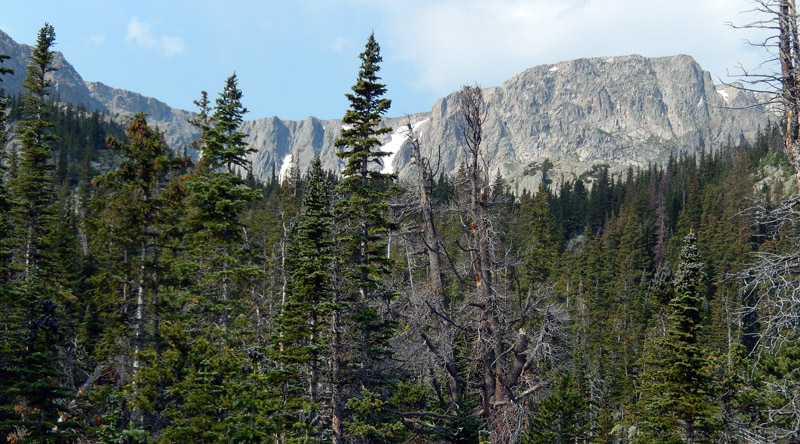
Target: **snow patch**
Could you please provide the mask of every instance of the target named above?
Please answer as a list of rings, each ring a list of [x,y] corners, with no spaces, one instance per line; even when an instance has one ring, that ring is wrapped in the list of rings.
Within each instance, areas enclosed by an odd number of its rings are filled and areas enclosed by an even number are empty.
[[[728,92],[724,89],[717,89],[716,92],[722,96],[726,103],[728,103],[729,99],[729,97]]]
[[[387,174],[394,174],[393,165],[394,158],[409,136],[408,126],[404,125],[394,131],[389,142],[381,147],[381,151],[392,153],[383,159],[383,166],[381,172]],[[418,129],[430,119],[424,119],[412,125],[412,129],[417,136],[419,136]]]
[[[557,66],[553,66],[548,70],[551,72],[559,71],[558,70],[559,68]]]
[[[703,97],[701,97],[698,102],[697,107],[702,107],[704,103],[704,101]]]
[[[287,154],[283,159],[279,171],[278,178],[281,183],[285,180],[290,172],[291,168],[293,164],[293,154]]]

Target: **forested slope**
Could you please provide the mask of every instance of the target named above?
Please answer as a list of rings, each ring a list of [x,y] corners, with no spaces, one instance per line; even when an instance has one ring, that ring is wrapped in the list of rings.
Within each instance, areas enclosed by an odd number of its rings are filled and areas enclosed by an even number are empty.
[[[252,150],[239,130],[244,112],[235,74],[228,79],[217,97],[198,100],[199,161],[174,155],[144,115],[137,115],[123,134],[101,116],[51,102],[48,79],[54,30],[45,25],[35,46],[23,97],[3,101],[4,134],[0,179],[0,430],[9,442],[441,442],[462,443],[747,442],[797,436],[798,411],[792,411],[798,367],[797,343],[791,333],[762,354],[764,322],[773,309],[752,291],[756,252],[767,258],[794,249],[792,231],[763,217],[784,210],[786,197],[796,194],[779,127],[766,125],[753,143],[723,146],[614,176],[601,164],[576,181],[543,181],[541,188],[513,194],[501,176],[490,177],[481,160],[486,105],[479,87],[464,87],[458,97],[465,162],[454,175],[440,175],[410,130],[411,155],[417,176],[403,182],[370,166],[389,154],[379,151],[380,121],[391,105],[379,76],[381,48],[369,37],[344,120],[349,126],[336,141],[345,169],[339,174],[323,171],[320,164],[265,183],[237,175]]]

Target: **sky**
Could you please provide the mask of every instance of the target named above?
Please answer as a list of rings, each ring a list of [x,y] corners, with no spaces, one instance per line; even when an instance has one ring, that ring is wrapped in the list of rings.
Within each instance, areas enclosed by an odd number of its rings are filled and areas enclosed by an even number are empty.
[[[744,41],[764,39],[754,31],[732,29],[727,23],[746,24],[757,18],[752,0],[479,0],[127,0],[1,0],[0,28],[19,43],[34,44],[38,30],[46,21],[56,28],[56,47],[85,79],[154,97],[176,108],[195,110],[193,103],[203,90],[216,98],[228,76],[236,72],[250,119],[278,116],[283,119],[300,120],[313,116],[325,119],[341,118],[349,105],[344,95],[355,82],[360,64],[358,56],[372,31],[382,50],[381,76],[392,102],[389,117],[429,111],[437,100],[467,84],[495,86],[530,67],[578,58],[638,54],[646,56],[691,55],[719,82],[737,80],[729,75],[739,72],[739,65],[751,70],[770,57],[763,49],[747,45]]]

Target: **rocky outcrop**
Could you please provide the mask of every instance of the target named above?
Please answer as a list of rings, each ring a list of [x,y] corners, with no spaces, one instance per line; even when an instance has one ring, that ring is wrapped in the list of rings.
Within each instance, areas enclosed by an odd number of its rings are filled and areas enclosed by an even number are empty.
[[[715,86],[710,76],[689,56],[650,58],[635,56],[583,59],[535,67],[512,78],[499,87],[485,89],[484,94],[489,109],[485,127],[486,159],[494,173],[498,171],[514,186],[534,189],[541,182],[541,161],[547,157],[554,165],[553,173],[575,179],[597,163],[607,164],[614,170],[666,160],[669,155],[710,149],[752,137],[767,120],[767,111],[761,107],[753,94],[739,90],[736,86]],[[463,160],[455,93],[437,102],[430,114],[430,121],[421,139],[430,156],[434,147],[441,148],[443,169],[451,171]]]
[[[769,114],[752,93],[742,90],[738,85],[715,85],[710,76],[691,57],[684,55],[656,58],[632,56],[581,59],[534,67],[513,77],[501,85],[483,90],[488,109],[484,132],[485,160],[493,175],[501,173],[515,189],[535,189],[541,181],[543,161],[548,158],[553,167],[548,177],[579,178],[597,164],[606,164],[614,172],[665,160],[671,155],[691,153],[753,138],[759,127],[766,123]],[[242,129],[257,152],[250,155],[255,178],[267,179],[287,168],[287,161],[306,171],[315,155],[320,155],[324,168],[338,171],[341,167],[334,142],[341,129],[341,120],[321,120],[311,117],[303,121],[288,121],[272,117],[244,122]],[[125,124],[137,112],[147,112],[149,122],[163,131],[171,148],[183,153],[198,136],[197,130],[187,122],[194,113],[171,108],[158,100],[95,82],[85,82],[61,54],[56,53],[55,94],[59,99],[105,111]],[[384,124],[396,129],[384,137],[384,150],[393,153],[384,169],[394,171],[404,178],[412,172],[404,126],[410,121],[426,155],[437,159],[442,172],[453,172],[464,158],[456,98],[454,93],[439,100],[430,111],[405,117],[385,119]],[[6,76],[1,86],[12,94],[19,91],[30,55],[30,47],[16,43],[0,30],[0,53],[13,57],[5,66],[15,70],[14,76]]]
[[[93,99],[99,104],[100,108],[106,111],[113,117],[125,125],[136,113],[143,112],[147,114],[147,119],[149,124],[165,132],[165,140],[169,146],[179,153],[186,149],[188,154],[195,155],[189,147],[191,143],[199,137],[199,131],[188,121],[196,116],[195,114],[184,110],[175,109],[156,99],[150,98],[137,93],[110,87],[99,82],[86,82],[87,87]]]
[[[607,164],[613,172],[666,160],[670,156],[710,149],[752,138],[769,116],[753,94],[740,89],[740,85],[714,85],[710,76],[690,56],[651,58],[632,56],[582,59],[534,67],[512,78],[500,86],[483,90],[489,113],[484,127],[485,159],[493,175],[500,172],[515,189],[535,189],[541,181],[543,159],[548,159],[553,165],[549,177],[578,178],[597,164]],[[243,128],[251,136],[250,143],[259,151],[251,156],[255,176],[269,178],[272,170],[279,171],[288,154],[303,171],[316,153],[320,155],[325,168],[338,170],[339,165],[333,141],[342,127],[339,120],[322,121],[312,118],[302,122],[292,122],[271,118],[247,122]],[[455,93],[439,100],[429,112],[401,118],[386,119],[385,123],[396,130],[384,138],[384,150],[394,152],[392,169],[405,178],[411,172],[408,143],[397,143],[406,123],[411,121],[427,155],[439,159],[442,172],[453,172],[464,158],[456,98]]]
[[[62,102],[82,104],[89,109],[101,109],[100,105],[92,96],[80,75],[59,51],[54,51],[53,66],[58,70],[47,75],[53,82],[51,96]],[[22,91],[22,85],[27,73],[26,68],[31,56],[31,46],[17,43],[6,34],[0,30],[0,53],[11,57],[1,66],[14,70],[13,74],[3,76],[0,85],[8,95],[14,95]]]

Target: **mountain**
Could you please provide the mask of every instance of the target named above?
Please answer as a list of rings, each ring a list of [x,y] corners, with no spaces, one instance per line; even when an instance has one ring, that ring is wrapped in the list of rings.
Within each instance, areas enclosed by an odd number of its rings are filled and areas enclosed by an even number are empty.
[[[710,76],[691,57],[684,55],[655,58],[632,56],[581,59],[534,67],[513,77],[498,87],[483,89],[488,111],[484,129],[486,160],[493,175],[499,172],[517,189],[535,189],[541,181],[544,159],[553,165],[548,177],[578,178],[597,164],[607,164],[613,172],[621,172],[629,167],[667,160],[669,156],[696,152],[751,138],[767,121],[768,113],[752,93],[742,90],[740,85],[715,85]],[[315,152],[320,154],[326,169],[338,168],[333,141],[341,127],[340,120],[321,121],[312,117],[302,122],[282,121],[274,117],[247,122],[243,129],[252,136],[249,143],[259,151],[251,156],[256,177],[269,177],[273,168],[279,172],[290,160],[305,171]],[[426,154],[438,160],[442,171],[453,172],[464,158],[456,92],[439,100],[430,112],[399,118],[386,119],[384,123],[396,129],[385,141],[384,151],[396,152],[391,168],[403,177],[410,173],[409,145],[404,135],[406,123],[411,122]]]
[[[751,139],[767,120],[767,112],[752,93],[742,90],[740,85],[714,85],[709,73],[703,70],[691,57],[684,55],[654,58],[633,55],[617,57],[581,59],[534,67],[513,77],[498,87],[485,89],[484,94],[488,109],[484,132],[488,162],[493,171],[499,171],[511,183],[534,190],[540,182],[543,159],[547,158],[554,164],[553,173],[576,179],[594,164],[607,164],[615,171],[665,160],[671,155],[714,148],[730,143],[737,143],[743,138]],[[444,171],[454,170],[463,158],[455,93],[436,102],[422,133],[421,142],[430,152],[440,147]]]
[[[546,158],[552,166],[547,177],[570,179],[585,176],[593,165],[605,164],[614,172],[665,160],[682,152],[692,153],[751,138],[767,121],[768,113],[752,93],[741,89],[741,85],[715,85],[710,74],[688,55],[653,58],[631,55],[617,57],[581,59],[534,67],[513,77],[499,86],[483,89],[488,111],[484,129],[485,159],[493,175],[500,172],[515,189],[535,189],[541,181]],[[290,121],[272,117],[244,122],[242,130],[250,136],[249,144],[258,150],[250,156],[254,176],[263,179],[286,172],[292,164],[305,171],[318,153],[326,169],[338,170],[340,165],[333,143],[341,128],[341,120],[322,120],[311,117],[303,121]],[[55,93],[59,99],[107,112],[125,124],[135,112],[146,112],[150,123],[165,131],[167,142],[175,151],[183,152],[199,134],[188,122],[194,113],[173,108],[155,99],[95,82],[85,82],[60,52],[56,54]],[[405,124],[411,123],[426,153],[439,161],[441,172],[453,172],[464,158],[456,101],[457,92],[436,101],[431,111],[404,117],[387,118],[383,123],[396,129],[386,136],[384,150],[394,153],[383,169],[397,171],[402,179],[412,173]],[[13,57],[6,65],[16,72],[5,78],[2,86],[11,94],[19,91],[31,47],[18,44],[0,30],[0,52]]]

